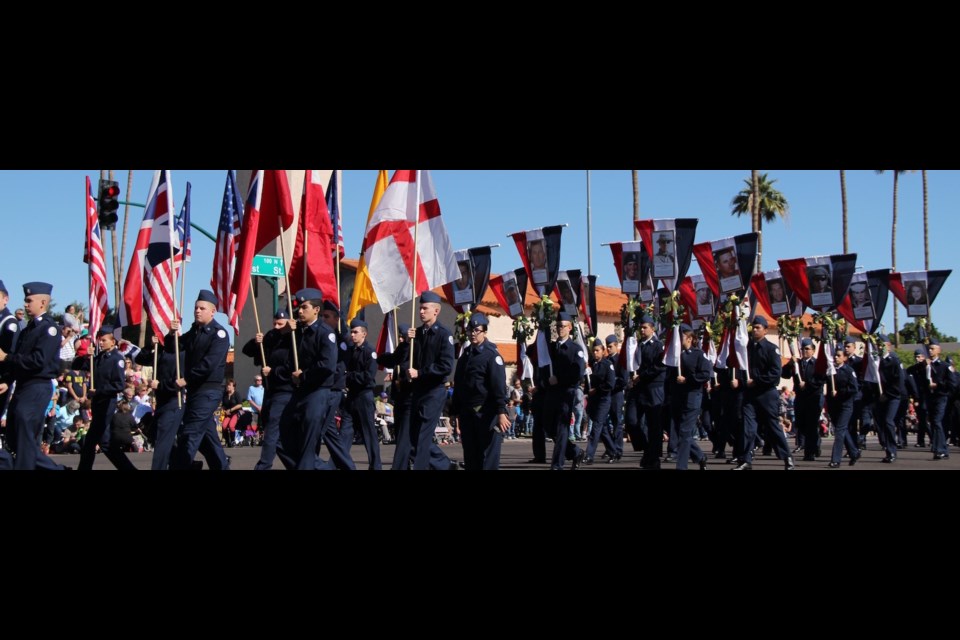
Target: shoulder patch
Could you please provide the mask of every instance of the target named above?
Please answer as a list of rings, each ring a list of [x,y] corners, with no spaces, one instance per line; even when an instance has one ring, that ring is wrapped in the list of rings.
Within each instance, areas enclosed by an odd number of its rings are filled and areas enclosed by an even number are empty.
[[[16,332],[19,328],[19,326],[17,322],[10,322],[6,324],[9,331]]]
[[[610,368],[611,371],[615,370],[614,369],[614,367],[611,363]]]
[[[778,356],[780,355],[780,351],[778,347],[774,347],[775,351],[775,352]]]
[[[122,359],[117,362],[119,368],[124,369],[125,367],[125,361]]]
[[[217,337],[222,339],[227,337],[226,333],[224,329],[219,329],[217,332]]]
[[[497,364],[502,366],[505,364],[504,363],[501,356],[497,355],[499,356],[496,356],[495,360]]]
[[[375,351],[371,351],[371,355],[372,359],[376,360],[377,358],[377,352]]]
[[[454,343],[454,339],[452,335],[451,334],[448,338],[450,344],[453,345]]]
[[[584,352],[582,351],[578,351],[577,354],[578,357],[582,359],[586,359],[584,357]]]
[[[51,336],[56,336],[58,332],[56,328],[57,327],[52,326],[48,328],[48,334]]]
[[[339,345],[340,350],[345,351],[348,349],[346,342],[341,342]]]
[[[334,333],[329,333],[328,336],[329,341],[336,343],[336,338]]]

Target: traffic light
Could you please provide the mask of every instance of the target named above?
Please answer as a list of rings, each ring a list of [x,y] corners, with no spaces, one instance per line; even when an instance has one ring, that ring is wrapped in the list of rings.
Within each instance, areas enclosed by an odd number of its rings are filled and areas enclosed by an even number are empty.
[[[119,186],[117,181],[101,179],[99,182],[98,213],[99,222],[101,229],[106,230],[115,229],[118,219],[117,211],[119,207]]]

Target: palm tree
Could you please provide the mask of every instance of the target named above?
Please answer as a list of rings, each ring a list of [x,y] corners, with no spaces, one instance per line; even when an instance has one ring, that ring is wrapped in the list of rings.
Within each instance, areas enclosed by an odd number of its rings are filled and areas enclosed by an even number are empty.
[[[923,197],[923,220],[924,242],[924,266],[925,270],[929,270],[929,248],[928,225],[928,193],[927,170],[921,170],[922,175]]]
[[[845,254],[849,253],[848,246],[848,213],[846,189],[845,174],[845,170],[840,170],[841,197],[842,199],[842,227],[843,253]]]
[[[633,217],[634,221],[639,220],[639,201],[638,178],[638,170],[632,170],[633,198]],[[633,228],[635,241],[639,240],[639,231],[634,223]]]
[[[789,214],[789,204],[784,195],[773,187],[777,180],[769,180],[767,173],[757,176],[755,184],[753,179],[743,181],[748,187],[738,193],[731,201],[732,215],[741,216],[751,211],[754,221],[753,230],[759,233],[758,242],[758,253],[756,263],[755,272],[761,271],[762,263],[762,228],[763,222],[772,223],[780,217],[787,221]]]
[[[893,211],[892,222],[891,245],[891,257],[893,270],[896,271],[897,267],[896,262],[896,238],[898,211],[898,184],[899,176],[909,170],[892,170],[894,179],[893,184]],[[894,305],[894,328],[895,346],[899,347],[899,330],[898,305]],[[884,174],[887,170],[875,170],[878,175]]]

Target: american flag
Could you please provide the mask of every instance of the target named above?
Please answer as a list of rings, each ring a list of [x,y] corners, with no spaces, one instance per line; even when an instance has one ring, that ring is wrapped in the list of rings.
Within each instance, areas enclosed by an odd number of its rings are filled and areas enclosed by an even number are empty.
[[[86,243],[84,255],[84,262],[89,264],[90,282],[89,325],[89,333],[94,336],[101,327],[105,316],[109,313],[104,249],[102,244],[96,204],[93,196],[90,178],[86,176]]]
[[[241,227],[241,215],[243,204],[238,191],[235,172],[228,170],[217,236],[211,283],[211,287],[218,300],[218,310],[227,314],[229,308],[231,289],[234,273],[236,253],[239,245],[239,235]]]
[[[331,218],[331,228],[334,230],[336,238],[335,240],[340,259],[343,259],[345,252],[342,231],[342,223],[340,206],[341,202],[339,185],[341,177],[341,170],[333,170],[326,194],[326,202]]]
[[[170,258],[176,263],[176,255],[181,250],[174,217],[172,186],[168,170],[158,171],[159,179],[155,177],[148,200],[147,209],[153,209],[154,222],[146,255],[145,266],[147,277],[145,281],[146,297],[149,318],[155,334],[161,342],[170,329],[170,323],[176,318],[175,293],[176,273]]]
[[[191,183],[187,182],[186,196],[179,215],[176,220],[176,225],[181,249],[181,252],[176,255],[175,262],[178,268],[182,262],[190,263],[192,255],[192,247],[190,227],[190,213]]]

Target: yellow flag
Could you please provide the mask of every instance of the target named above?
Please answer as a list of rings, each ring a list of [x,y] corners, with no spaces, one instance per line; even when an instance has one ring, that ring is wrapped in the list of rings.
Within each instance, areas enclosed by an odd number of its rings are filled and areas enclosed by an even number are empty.
[[[347,322],[352,321],[363,307],[370,304],[379,303],[371,282],[363,253],[361,252],[353,293],[347,316]],[[388,171],[380,170],[377,179],[368,215],[367,228],[371,219],[388,185]]]

